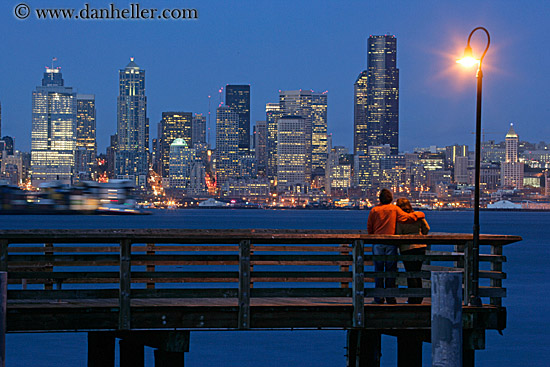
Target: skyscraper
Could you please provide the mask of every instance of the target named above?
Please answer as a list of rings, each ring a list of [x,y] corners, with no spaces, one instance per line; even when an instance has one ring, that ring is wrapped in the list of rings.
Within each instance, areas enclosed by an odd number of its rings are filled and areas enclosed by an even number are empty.
[[[277,123],[279,119],[283,116],[283,112],[279,104],[280,103],[267,103],[266,106],[267,139],[267,176],[270,181],[274,181],[277,176]]]
[[[391,155],[397,155],[399,146],[399,106],[398,102],[399,92],[399,70],[397,66],[397,41],[394,35],[384,35],[380,36],[370,36],[368,40],[368,49],[366,79],[366,127],[364,118],[365,88],[365,72],[361,73],[356,81],[355,104],[355,135],[354,143],[355,153],[365,153],[369,146],[378,146],[389,144],[391,148]]]
[[[518,160],[518,147],[519,137],[515,131],[512,124],[510,124],[510,128],[505,138],[506,148],[506,157],[505,161],[501,163],[501,183],[503,187],[521,189],[523,188],[524,170],[524,164]]]
[[[147,116],[147,98],[145,95],[145,70],[139,68],[132,57],[129,64],[123,69],[119,70],[119,95],[117,99],[117,146],[115,172],[118,178],[125,178],[133,180],[136,185],[140,187],[145,187],[148,170],[149,122]]]
[[[303,189],[306,183],[306,161],[307,157],[306,140],[306,119],[300,116],[284,116],[278,120],[277,169],[277,187],[279,191],[289,190],[292,191],[297,191],[299,186]]]
[[[71,183],[73,176],[74,157],[76,141],[76,115],[77,109],[76,94],[71,87],[65,87],[63,78],[59,68],[47,68],[43,78],[41,86],[37,86],[32,96],[32,121],[31,144],[31,184],[36,187],[41,183],[58,180],[67,183]]]
[[[96,135],[96,120],[95,97],[94,95],[77,94],[76,139],[75,166],[79,179],[84,180],[89,180],[94,178],[96,163],[97,152]]]
[[[267,121],[257,121],[254,128],[255,150],[255,155],[257,163],[257,168],[258,174],[265,177],[267,170],[268,155],[267,146]]]
[[[280,91],[279,98],[279,103],[283,116],[300,116],[305,119],[306,149],[306,182],[310,181],[312,170],[318,167],[325,168],[327,153],[327,140],[326,136],[327,128],[327,93],[317,93],[310,90],[294,90],[292,91]]]
[[[226,85],[226,99],[225,104],[237,113],[239,117],[239,154],[248,154],[250,147],[250,85]]]
[[[368,145],[367,138],[368,134],[367,115],[368,106],[367,101],[367,77],[368,73],[365,69],[359,75],[354,85],[354,154],[361,154],[365,155],[368,154]]]
[[[171,145],[175,139],[183,139],[188,147],[192,147],[192,127],[193,117],[191,112],[163,112],[159,128],[160,150],[158,159],[160,160],[160,169],[158,173],[163,177],[167,178],[169,174],[170,153]]]
[[[192,122],[192,136],[191,143],[194,148],[196,144],[204,144],[206,148],[206,117],[201,114],[194,114]]]
[[[231,178],[238,178],[239,170],[239,115],[234,110],[227,106],[221,106],[217,109],[216,128],[216,167],[217,181],[220,186]]]

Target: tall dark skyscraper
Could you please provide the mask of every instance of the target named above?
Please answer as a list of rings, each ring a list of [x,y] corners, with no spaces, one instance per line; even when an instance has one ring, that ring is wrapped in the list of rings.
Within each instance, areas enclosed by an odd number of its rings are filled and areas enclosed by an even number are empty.
[[[147,98],[145,95],[145,70],[139,68],[132,57],[130,63],[123,69],[119,70],[119,96],[117,99],[117,144],[115,173],[118,178],[125,178],[133,180],[138,187],[145,187],[148,170],[149,122],[147,116]]]
[[[399,128],[399,71],[397,67],[397,41],[394,35],[382,35],[380,36],[370,36],[367,45],[368,56],[367,60],[366,81],[365,77],[365,71],[360,74],[355,84],[355,126],[354,147],[355,153],[368,153],[368,146],[381,146],[388,143],[391,148],[391,154],[395,156],[398,152]],[[366,113],[366,127],[365,124],[365,111]]]
[[[239,118],[239,154],[248,154],[250,147],[250,85],[226,85],[226,99],[225,104],[238,114]]]

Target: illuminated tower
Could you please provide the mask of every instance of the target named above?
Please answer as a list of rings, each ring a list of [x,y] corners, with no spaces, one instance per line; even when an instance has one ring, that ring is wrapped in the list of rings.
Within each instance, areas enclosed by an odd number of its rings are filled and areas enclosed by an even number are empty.
[[[75,164],[76,172],[80,180],[93,180],[96,169],[97,146],[96,141],[96,120],[95,97],[94,95],[77,94],[77,115]]]
[[[309,182],[314,169],[318,167],[325,168],[328,150],[327,149],[327,92],[317,93],[310,90],[295,90],[293,91],[280,91],[279,102],[283,116],[300,116],[305,119],[306,149],[306,180]]]
[[[41,86],[37,86],[32,96],[32,121],[31,144],[31,179],[33,186],[37,187],[41,183],[53,181],[61,181],[68,184],[72,183],[76,137],[76,115],[77,109],[76,94],[71,87],[65,87],[63,78],[59,68],[47,68],[43,78]]]
[[[524,164],[518,161],[518,147],[519,137],[515,131],[512,124],[510,124],[510,128],[505,138],[506,148],[506,157],[504,162],[501,162],[501,183],[503,187],[510,188],[521,189],[523,188],[524,170]]]
[[[277,145],[277,185],[278,191],[282,191],[289,190],[295,192],[304,187],[306,182],[306,162],[307,158],[306,139],[306,119],[300,116],[284,116],[278,120]]]
[[[145,70],[139,68],[132,57],[130,63],[123,69],[119,70],[119,95],[117,99],[117,147],[115,167],[115,173],[118,178],[130,179],[139,187],[145,187],[148,170],[149,122],[147,116],[147,98],[145,95]]]
[[[266,106],[267,139],[267,176],[270,181],[274,181],[277,176],[277,123],[279,119],[283,116],[283,112],[279,104],[280,103],[267,103]]]
[[[360,73],[354,85],[354,154],[364,155],[368,154],[367,129],[367,112],[368,108],[367,99],[367,71],[365,70]]]
[[[391,155],[398,155],[399,121],[399,106],[398,102],[399,90],[399,71],[396,66],[397,56],[397,41],[394,35],[383,35],[381,36],[370,36],[368,40],[367,75],[367,113],[366,146],[381,146],[389,143],[391,150]],[[361,139],[356,138],[357,143],[361,141]]]
[[[248,154],[250,147],[250,85],[226,85],[226,99],[225,104],[237,113],[239,117],[239,154]]]
[[[227,106],[221,106],[217,109],[216,128],[216,166],[217,182],[220,187],[224,183],[231,178],[237,178],[239,171],[239,115],[234,110]]]

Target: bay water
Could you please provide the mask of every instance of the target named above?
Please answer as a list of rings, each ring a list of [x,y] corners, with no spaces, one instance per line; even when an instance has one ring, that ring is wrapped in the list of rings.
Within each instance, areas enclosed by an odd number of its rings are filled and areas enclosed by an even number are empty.
[[[484,212],[480,216],[482,234],[506,234],[523,236],[523,241],[504,247],[504,254],[507,258],[504,269],[508,276],[503,282],[508,294],[503,303],[508,312],[507,327],[501,336],[495,331],[487,331],[486,350],[476,352],[476,365],[485,367],[522,366],[542,367],[550,365],[550,248],[550,212]],[[368,211],[345,210],[236,210],[191,209],[155,211],[150,216],[66,216],[49,215],[39,216],[0,216],[0,229],[31,229],[144,228],[227,229],[244,228],[335,229],[345,230],[366,229]],[[346,365],[345,351],[346,331],[327,331],[309,330],[305,331],[202,331],[191,333],[190,351],[186,355],[186,366],[248,367],[319,366],[333,367]],[[6,349],[6,367],[49,366],[86,366],[87,354],[86,333],[7,334]],[[426,212],[432,232],[472,233],[473,212]],[[396,366],[396,340],[392,337],[383,337],[382,366]],[[431,344],[423,343],[424,366],[431,365]],[[154,366],[153,350],[146,347],[146,366]]]

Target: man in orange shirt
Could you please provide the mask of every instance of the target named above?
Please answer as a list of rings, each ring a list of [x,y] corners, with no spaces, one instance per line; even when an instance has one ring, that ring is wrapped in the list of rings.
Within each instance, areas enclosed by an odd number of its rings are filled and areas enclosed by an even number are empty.
[[[368,234],[382,234],[395,235],[396,227],[397,222],[413,222],[425,217],[424,213],[420,212],[407,213],[397,206],[392,204],[393,199],[393,195],[391,191],[387,189],[381,189],[379,196],[380,204],[372,208],[368,216],[367,227]],[[373,255],[397,255],[397,245],[372,244]],[[376,272],[397,272],[397,261],[378,261],[374,260],[374,267]],[[395,278],[375,278],[375,288],[396,288]],[[397,300],[393,297],[387,297],[385,301],[389,304],[395,304]],[[384,304],[384,298],[375,297],[374,303],[380,304]]]

